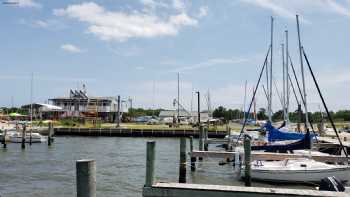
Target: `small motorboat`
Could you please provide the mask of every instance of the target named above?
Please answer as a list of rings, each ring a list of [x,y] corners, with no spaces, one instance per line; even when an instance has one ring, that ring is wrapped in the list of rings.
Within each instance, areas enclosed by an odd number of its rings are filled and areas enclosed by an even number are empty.
[[[32,143],[38,143],[45,142],[46,140],[46,138],[38,133],[32,133],[30,137],[30,135],[28,132],[25,137],[25,141],[26,143],[30,143],[30,139]],[[9,135],[10,141],[13,143],[21,143],[22,141],[22,134],[17,132],[15,133],[11,133],[13,134]]]
[[[251,178],[257,180],[273,182],[294,182],[311,183],[320,182],[324,178],[333,176],[337,178],[342,181],[347,182],[350,178],[350,166],[346,165],[333,165],[320,162],[311,159],[305,158],[301,158],[299,159],[287,159],[280,161],[254,161],[251,166]],[[241,176],[244,177],[244,166],[241,172]]]

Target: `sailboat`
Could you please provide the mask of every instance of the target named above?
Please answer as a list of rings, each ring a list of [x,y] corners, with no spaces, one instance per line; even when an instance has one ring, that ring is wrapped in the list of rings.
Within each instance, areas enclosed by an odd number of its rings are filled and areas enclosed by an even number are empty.
[[[278,182],[320,182],[323,178],[333,176],[337,177],[340,181],[346,181],[350,180],[350,165],[333,165],[313,160],[309,158],[299,158],[297,159],[287,159],[280,161],[263,161],[257,160],[252,162],[251,169],[251,179]],[[296,16],[297,24],[300,55],[303,86],[303,93],[302,98],[305,109],[306,129],[307,131],[303,138],[291,144],[285,145],[252,146],[252,150],[278,151],[282,150],[286,151],[296,149],[311,149],[311,145],[310,134],[307,125],[309,123],[305,89],[305,80],[304,76],[302,52],[303,52],[310,71],[318,91],[331,123],[338,138],[340,144],[344,151],[342,143],[339,138],[334,124],[324,100],[305,53],[301,46],[298,15]],[[284,138],[293,138],[297,139],[302,137],[303,134],[298,135],[280,131],[280,130],[273,128],[271,124],[269,125],[271,131],[276,133],[275,139],[281,139],[280,135]],[[269,98],[269,110],[271,110],[271,95]],[[245,173],[241,173],[241,177],[245,177]],[[271,115],[271,111],[269,111],[269,115]],[[348,156],[345,150],[344,153]],[[273,25],[273,18],[271,23]],[[243,166],[242,171],[245,170]],[[271,48],[272,46],[272,40],[271,42]]]
[[[280,161],[255,161],[251,166],[251,178],[256,180],[260,180],[274,182],[298,182],[302,183],[311,182],[320,182],[323,178],[335,176],[340,180],[344,182],[350,180],[350,166],[346,165],[333,165],[320,162],[307,158],[299,158],[297,159],[287,159]],[[244,168],[242,168],[242,177],[244,177]]]

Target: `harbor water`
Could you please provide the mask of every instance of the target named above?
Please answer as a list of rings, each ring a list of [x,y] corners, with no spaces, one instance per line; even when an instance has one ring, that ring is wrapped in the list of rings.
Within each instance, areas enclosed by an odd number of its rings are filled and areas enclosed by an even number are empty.
[[[52,146],[48,148],[47,144],[34,144],[30,146],[26,143],[26,149],[22,150],[20,144],[8,144],[7,149],[0,148],[0,197],[42,197],[53,196],[57,197],[70,196],[75,196],[76,189],[75,176],[75,161],[81,159],[96,159],[97,187],[97,196],[110,197],[115,196],[128,197],[141,196],[145,177],[146,141],[156,140],[156,159],[155,180],[165,182],[178,182],[179,150],[179,138],[128,138],[106,137],[56,137]],[[202,163],[198,162],[198,166],[196,172],[190,172],[189,165],[187,169],[187,181],[191,183],[233,185],[245,185],[238,178],[237,174],[234,174],[232,164],[219,166],[217,159],[204,159]],[[307,188],[312,188],[310,186],[290,185],[283,185],[277,187]],[[276,186],[265,183],[257,183],[253,182],[253,186],[272,187]],[[196,139],[194,146],[198,147]]]

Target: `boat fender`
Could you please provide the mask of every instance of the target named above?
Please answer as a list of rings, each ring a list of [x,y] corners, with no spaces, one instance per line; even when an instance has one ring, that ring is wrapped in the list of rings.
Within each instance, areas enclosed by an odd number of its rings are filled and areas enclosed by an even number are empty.
[[[333,176],[331,177],[327,177],[322,179],[320,185],[319,190],[324,191],[330,191],[343,192],[345,191],[345,187],[344,186],[340,180]]]

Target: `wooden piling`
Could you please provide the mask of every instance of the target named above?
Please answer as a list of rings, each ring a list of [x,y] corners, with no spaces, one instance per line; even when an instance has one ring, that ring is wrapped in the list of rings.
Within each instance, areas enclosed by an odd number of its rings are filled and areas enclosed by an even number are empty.
[[[53,136],[54,131],[53,124],[52,122],[49,122],[48,133],[48,146],[51,146],[51,144],[53,140],[52,136]]]
[[[76,179],[77,193],[77,197],[96,197],[96,167],[95,160],[77,160],[76,163]]]
[[[204,129],[203,125],[199,125],[199,151],[203,151],[204,147],[204,141],[203,143],[204,133]],[[200,161],[204,159],[201,157],[198,158]]]
[[[245,186],[251,186],[251,141],[250,136],[246,135],[244,137],[244,152],[245,170],[245,177],[244,175]]]
[[[153,185],[154,179],[154,171],[155,165],[154,167],[155,161],[155,148],[156,142],[154,141],[150,141],[148,142],[147,143],[146,161],[146,174],[145,187],[150,187]]]
[[[31,147],[32,143],[32,133],[33,127],[32,122],[31,120],[30,131],[29,136],[30,134],[29,139],[29,144]]]
[[[23,124],[22,135],[21,148],[24,149],[25,149],[25,144],[26,130],[26,126],[27,125]]]
[[[234,164],[235,164],[234,168],[236,173],[239,173],[240,169],[240,156],[238,151],[235,152]]]
[[[6,137],[7,133],[7,129],[5,129],[3,134],[3,138],[2,142],[3,144],[3,148],[6,149],[7,147]]]
[[[196,157],[192,157],[190,158],[191,162],[190,164],[191,168],[191,171],[195,171],[196,169],[196,163],[195,165],[196,161]],[[190,136],[190,151],[192,155],[193,149],[193,136]]]
[[[179,172],[179,183],[186,183],[186,138],[181,138],[180,141],[180,155]]]
[[[204,127],[204,150],[207,151],[208,151],[208,127]]]

